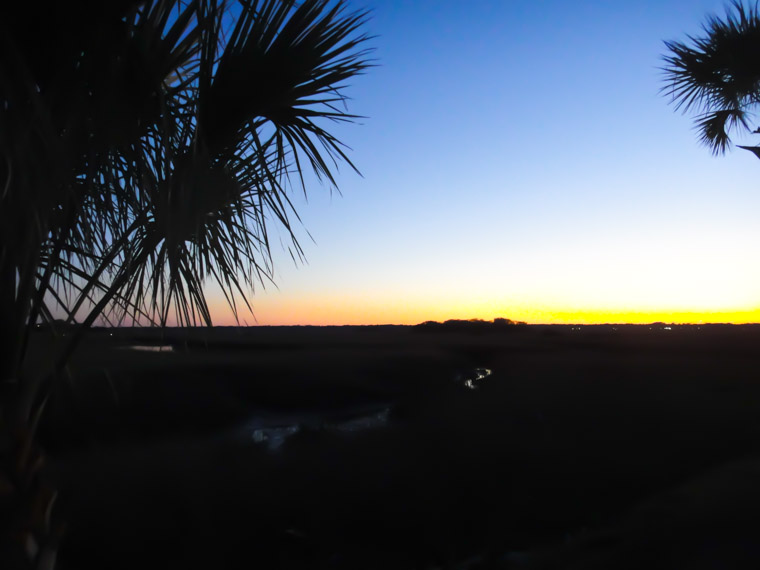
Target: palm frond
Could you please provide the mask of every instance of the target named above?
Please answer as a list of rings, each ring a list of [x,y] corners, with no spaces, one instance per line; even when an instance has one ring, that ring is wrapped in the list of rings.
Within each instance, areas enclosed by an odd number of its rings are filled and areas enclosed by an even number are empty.
[[[709,16],[703,27],[704,34],[699,36],[687,36],[688,42],[672,41],[665,42],[668,53],[664,58],[664,68],[665,84],[661,91],[670,97],[677,110],[698,112],[697,128],[700,133],[700,140],[716,154],[724,153],[730,145],[729,131],[736,128],[748,128],[745,119],[747,112],[760,101],[760,13],[757,3],[747,6],[739,0],[734,0],[727,9],[725,17]]]
[[[713,154],[717,155],[722,154],[728,149],[731,142],[728,132],[738,126],[748,129],[745,112],[738,109],[725,109],[705,114],[697,118],[697,122],[695,127],[699,133],[700,142],[709,148]]]
[[[281,226],[292,241],[288,249],[302,255],[291,220],[300,221],[289,196],[289,176],[296,170],[305,189],[302,168],[309,168],[336,187],[335,169],[341,161],[353,167],[342,143],[326,129],[326,122],[355,120],[345,107],[345,83],[369,66],[362,27],[366,13],[347,13],[343,0],[70,0],[41,8],[37,2],[0,2],[0,315],[0,342],[11,356],[0,360],[0,388],[11,395],[13,416],[15,434],[35,426],[45,406],[51,382],[62,369],[85,330],[98,320],[113,324],[213,324],[204,288],[209,280],[217,282],[236,317],[255,287],[272,281],[273,267],[269,236],[272,224]],[[51,323],[62,313],[69,321],[82,320],[46,375],[23,376],[28,337],[38,321]],[[230,15],[238,21],[226,30]]]
[[[274,269],[269,237],[274,224],[284,230],[293,259],[304,257],[295,232],[300,219],[289,195],[294,174],[305,190],[305,169],[337,189],[335,173],[339,163],[353,167],[344,145],[328,129],[331,124],[356,120],[346,107],[346,83],[371,65],[366,35],[361,32],[367,12],[349,12],[344,1],[318,0],[114,0],[87,11],[83,1],[52,12],[66,18],[87,14],[70,29],[25,8],[15,18],[22,23],[12,29],[13,18],[0,18],[0,95],[6,106],[0,109],[0,201],[0,271],[21,277],[12,300],[16,325],[50,319],[57,311],[88,326],[101,316],[115,322],[211,324],[211,312],[203,289],[210,279],[218,285],[236,317],[240,308],[251,309],[250,292],[273,281]],[[48,59],[36,57],[35,42],[46,35],[61,49]],[[225,23],[233,14],[237,20],[229,30]],[[64,35],[73,29],[82,31],[75,38]]]
[[[760,79],[760,16],[756,3],[753,7],[745,6],[740,1],[733,1],[723,20],[711,15],[703,27],[704,36],[688,36],[688,43],[666,40],[665,45],[670,54],[663,57],[666,65],[663,69],[667,85],[662,90],[672,97],[677,108],[682,108],[686,111],[704,106],[735,106],[755,97]]]
[[[353,166],[342,151],[341,145],[318,124],[320,119],[352,121],[354,116],[337,108],[334,103],[345,100],[342,91],[347,80],[363,72],[370,64],[368,57],[370,50],[363,47],[369,37],[357,32],[366,20],[365,12],[346,14],[345,3],[341,1],[330,7],[327,0],[318,0],[300,3],[266,0],[243,2],[241,14],[234,30],[219,56],[217,70],[207,92],[200,94],[200,117],[204,139],[213,153],[233,144],[248,130],[266,128],[274,129],[283,153],[292,152],[296,160],[300,152],[305,153],[311,167],[317,175],[335,184],[331,163],[336,158]],[[321,146],[327,157],[322,156],[314,142]]]

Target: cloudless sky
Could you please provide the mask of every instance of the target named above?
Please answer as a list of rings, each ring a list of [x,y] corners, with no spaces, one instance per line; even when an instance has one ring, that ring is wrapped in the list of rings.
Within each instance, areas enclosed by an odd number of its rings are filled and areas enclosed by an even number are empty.
[[[575,1],[393,1],[348,2],[351,9],[369,8],[373,13],[364,30],[371,34],[377,65],[351,83],[349,111],[368,117],[359,124],[338,126],[333,131],[352,148],[350,155],[364,177],[341,168],[339,196],[313,180],[308,184],[308,202],[294,194],[304,229],[299,232],[308,263],[296,266],[284,249],[274,245],[276,285],[257,289],[253,298],[255,318],[241,311],[241,322],[264,324],[354,324],[407,323],[454,318],[509,318],[531,322],[760,322],[760,160],[740,148],[718,158],[698,143],[691,117],[677,112],[662,93],[664,41],[699,33],[707,13],[724,13],[724,2],[703,0]],[[215,324],[235,324],[222,298],[210,290]]]

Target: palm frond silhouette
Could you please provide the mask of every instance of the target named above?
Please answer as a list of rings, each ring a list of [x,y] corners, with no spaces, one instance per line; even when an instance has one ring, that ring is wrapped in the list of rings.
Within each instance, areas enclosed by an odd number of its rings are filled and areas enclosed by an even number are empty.
[[[9,434],[2,456],[9,458],[0,487],[17,490],[0,501],[16,501],[36,484],[29,451],[20,442],[33,441],[36,418],[41,414],[49,386],[66,362],[81,334],[70,335],[47,376],[32,378],[24,371],[30,334],[38,322],[53,324],[60,315],[87,328],[101,318],[110,323],[213,324],[203,285],[210,280],[218,285],[235,315],[249,304],[250,291],[273,278],[269,234],[275,225],[286,232],[294,256],[303,255],[294,230],[299,218],[288,195],[292,187],[303,186],[306,169],[333,187],[338,163],[352,166],[343,144],[328,130],[331,124],[356,120],[346,109],[346,82],[370,67],[364,12],[351,12],[343,1],[237,0],[78,0],[42,8],[34,3],[3,3],[0,12],[0,339],[8,356],[0,360],[3,391],[2,429]],[[38,547],[27,553],[31,564],[46,564],[54,547],[44,548],[41,528],[14,528],[11,521],[2,536],[35,537]]]
[[[688,36],[688,42],[674,41],[665,42],[668,53],[664,58],[665,87],[661,90],[671,97],[676,109],[696,113],[695,126],[700,140],[715,154],[723,154],[731,145],[730,133],[737,131],[750,131],[749,121],[752,111],[760,101],[760,16],[757,3],[748,6],[739,0],[733,0],[723,19],[713,16],[709,16],[703,27],[704,34],[699,36]]]

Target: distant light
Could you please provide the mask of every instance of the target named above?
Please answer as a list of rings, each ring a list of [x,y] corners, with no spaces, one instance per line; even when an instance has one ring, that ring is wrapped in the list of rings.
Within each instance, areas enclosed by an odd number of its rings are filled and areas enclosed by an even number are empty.
[[[664,330],[672,330],[672,327],[668,326],[664,327]]]

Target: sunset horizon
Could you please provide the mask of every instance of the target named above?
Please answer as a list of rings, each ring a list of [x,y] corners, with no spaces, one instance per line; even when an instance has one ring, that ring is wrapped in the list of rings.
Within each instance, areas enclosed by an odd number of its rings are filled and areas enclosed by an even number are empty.
[[[760,191],[760,0],[507,1],[247,0],[72,0],[58,3],[0,2],[0,343],[0,519],[0,568],[83,570],[289,568],[507,569],[760,568]]]
[[[344,168],[336,178],[340,196],[307,171],[308,201],[298,187],[289,194],[302,221],[292,227],[304,251],[292,258],[286,232],[271,240],[273,284],[266,280],[248,297],[255,317],[238,301],[240,324],[307,325],[414,323],[430,320],[506,317],[531,323],[760,322],[760,264],[752,262],[760,248],[760,196],[753,184],[760,161],[742,148],[715,157],[696,138],[691,118],[675,111],[663,72],[664,41],[698,31],[706,13],[722,14],[724,4],[719,0],[674,1],[636,5],[593,5],[594,24],[589,26],[586,11],[561,3],[515,9],[499,2],[484,2],[473,7],[443,2],[438,7],[373,5],[367,32],[377,36],[377,66],[351,84],[352,110],[365,117],[360,125],[336,125],[336,134],[352,148],[349,156],[363,176]],[[225,299],[216,286],[208,287],[208,301],[214,323],[235,325]],[[441,42],[439,31],[455,26],[457,42]],[[739,144],[756,144],[757,134],[736,137]]]
[[[650,324],[659,322],[671,324],[760,324],[760,307],[748,309],[728,307],[720,310],[706,311],[682,309],[671,311],[656,308],[635,310],[620,308],[601,310],[590,308],[568,309],[553,307],[501,309],[495,308],[438,308],[426,310],[424,306],[413,304],[406,314],[402,311],[394,312],[365,303],[360,310],[357,304],[345,300],[310,304],[302,302],[294,303],[288,308],[282,303],[254,303],[253,316],[241,309],[238,322],[220,307],[217,312],[224,315],[213,322],[215,326],[337,326],[414,325],[430,321],[443,322],[449,320],[478,320],[491,321],[502,318],[531,325],[541,325]]]

